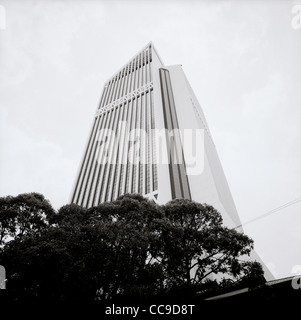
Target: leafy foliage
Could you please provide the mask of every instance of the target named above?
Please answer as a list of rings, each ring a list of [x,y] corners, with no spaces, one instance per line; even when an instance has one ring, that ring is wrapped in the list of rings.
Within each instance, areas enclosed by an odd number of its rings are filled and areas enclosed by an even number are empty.
[[[227,228],[222,225],[222,216],[212,206],[200,204],[192,201],[182,199],[178,199],[170,202],[163,207],[165,214],[165,219],[161,223],[161,229],[163,241],[163,246],[162,263],[166,272],[166,277],[171,288],[176,287],[184,288],[188,287],[188,291],[201,289],[204,281],[214,275],[222,280],[228,278],[239,280],[248,273],[247,267],[250,267],[239,260],[243,255],[249,255],[253,247],[253,241],[247,236],[232,229]]]
[[[27,234],[34,233],[38,233],[47,227],[52,217],[55,213],[50,203],[45,199],[43,195],[36,193],[29,193],[25,194],[21,194],[15,197],[9,196],[0,198],[0,243],[2,246],[5,242],[16,238],[20,238]]]
[[[263,274],[260,264],[240,260],[241,255],[248,255],[252,249],[253,241],[245,235],[222,226],[222,217],[213,207],[186,200],[174,200],[161,207],[139,195],[125,195],[110,203],[104,203],[89,210],[73,204],[63,206],[56,213],[42,195],[34,194],[27,194],[16,197],[0,198],[1,239],[12,237],[12,241],[3,241],[3,247],[0,253],[0,264],[5,265],[8,275],[7,294],[16,299],[22,299],[91,300],[95,299],[104,300],[128,296],[136,299],[148,299],[153,297],[183,293],[194,294],[198,291],[221,284],[239,282],[249,286],[262,280]],[[220,282],[207,280],[214,274],[219,278]]]

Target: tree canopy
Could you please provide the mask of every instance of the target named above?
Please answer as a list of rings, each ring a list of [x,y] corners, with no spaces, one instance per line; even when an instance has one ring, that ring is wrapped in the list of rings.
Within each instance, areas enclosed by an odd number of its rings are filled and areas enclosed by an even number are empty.
[[[2,245],[6,242],[16,238],[20,238],[27,234],[34,233],[38,233],[47,227],[55,212],[48,200],[45,199],[44,196],[38,193],[28,193],[26,194],[20,194],[15,197],[9,196],[0,198],[0,245]]]
[[[65,205],[55,212],[48,201],[41,195],[34,193],[10,197],[0,198],[0,232],[2,247],[0,253],[0,263],[7,269],[7,295],[13,299],[102,300],[121,298],[126,296],[142,299],[182,292],[196,294],[208,286],[209,282],[216,284],[240,282],[244,281],[249,285],[258,283],[263,280],[263,272],[260,264],[251,261],[241,260],[241,256],[248,256],[253,248],[253,242],[248,236],[223,226],[221,215],[211,206],[187,200],[174,200],[161,206],[137,194],[131,195],[127,194],[110,203],[104,203],[96,207],[86,209],[73,204]]]

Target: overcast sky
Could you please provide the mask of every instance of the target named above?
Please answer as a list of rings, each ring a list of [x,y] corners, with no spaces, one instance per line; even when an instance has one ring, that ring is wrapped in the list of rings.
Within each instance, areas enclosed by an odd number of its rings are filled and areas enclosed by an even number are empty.
[[[68,202],[96,108],[99,102],[103,83],[151,40],[166,65],[181,64],[186,75],[204,111],[242,222],[248,221],[301,196],[301,29],[294,29],[291,23],[293,18],[292,7],[301,1],[146,1],[0,1],[0,8],[6,8],[6,28],[0,31],[0,196],[13,195],[26,192],[39,192],[45,195],[56,209]],[[277,278],[292,275],[291,271],[294,265],[301,265],[301,201],[265,218],[246,225],[245,232],[254,239],[256,250]]]

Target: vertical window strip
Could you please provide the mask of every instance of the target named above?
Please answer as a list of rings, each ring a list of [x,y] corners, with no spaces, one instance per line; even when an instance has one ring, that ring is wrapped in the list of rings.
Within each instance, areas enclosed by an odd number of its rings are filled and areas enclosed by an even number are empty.
[[[178,177],[176,174],[174,164],[173,152],[171,152],[170,147],[170,140],[169,133],[172,128],[170,113],[170,111],[168,107],[169,103],[168,99],[166,83],[166,71],[160,68],[161,95],[162,94],[164,118],[165,127],[167,130],[166,142],[168,154],[169,167],[170,177],[170,182],[172,195],[172,199],[177,198],[182,196],[178,194],[177,190],[177,186],[179,183]]]
[[[79,199],[80,191],[82,186],[82,182],[84,174],[84,172],[86,169],[88,158],[88,154],[90,154],[91,145],[93,144],[94,138],[94,134],[96,130],[97,124],[97,123],[99,120],[99,118],[94,118],[94,122],[90,135],[87,147],[86,148],[84,157],[82,162],[75,187],[72,199],[72,203],[78,203]]]
[[[104,115],[106,115],[105,121],[104,121],[102,126],[99,129],[99,140],[102,141],[98,151],[97,159],[96,159],[98,162],[97,169],[95,175],[94,185],[95,190],[94,191],[93,196],[91,199],[91,204],[94,205],[98,205],[98,203],[95,203],[95,199],[98,191],[99,185],[99,177],[100,173],[103,169],[104,164],[103,163],[103,158],[105,155],[106,147],[106,143],[107,137],[106,139],[107,133],[108,127],[109,127],[112,120],[112,112],[108,112]],[[97,160],[101,160],[102,161],[99,161]]]
[[[113,101],[114,101],[116,100],[118,96],[118,92],[120,87],[121,80],[120,79],[120,71],[116,77],[116,83],[117,81],[116,89],[114,94]]]
[[[142,55],[140,52],[139,57],[139,86],[140,88],[143,84],[142,79],[143,81],[142,76]]]
[[[112,80],[112,89],[109,101],[109,105],[113,100],[114,102],[114,95],[116,88],[116,78],[115,76]]]
[[[122,80],[120,89],[119,96],[118,98],[122,97],[124,95],[124,91],[126,80],[125,72],[123,70],[122,75]]]
[[[122,75],[122,71],[119,72],[118,81],[118,86],[115,97],[114,101],[115,100],[116,100],[120,98],[120,93],[122,86],[123,79]]]
[[[119,185],[119,191],[118,196],[119,196],[125,193],[127,189],[126,190],[127,179],[128,157],[129,141],[127,141],[125,142],[128,144],[124,145],[122,157],[122,163],[121,170],[122,168],[121,175],[121,179]],[[131,128],[132,114],[133,109],[132,104],[132,100],[130,101],[128,101],[127,106],[128,111],[126,120],[127,119],[128,130],[130,133]]]
[[[170,162],[169,166],[171,175],[171,186],[172,194],[173,198],[190,198],[190,192],[189,185],[186,173],[183,151],[181,146],[180,150],[173,145],[172,150],[168,144],[169,150]],[[160,78],[162,91],[164,115],[165,125],[168,131],[178,129],[178,124],[174,102],[172,91],[170,78],[168,70],[164,69],[160,69]],[[174,139],[174,143],[181,143],[180,137],[176,131]],[[182,163],[179,163],[180,156],[182,156]]]
[[[144,118],[145,122],[145,130],[146,134],[145,141],[145,161],[143,165],[144,165],[144,172],[145,176],[144,181],[144,193],[147,194],[150,192],[149,189],[150,178],[149,175],[149,135],[150,135],[148,122],[149,118],[149,110],[147,102],[147,98],[148,92],[145,92],[144,97],[144,106],[145,114]]]
[[[136,139],[137,133],[140,128],[140,118],[141,106],[140,104],[141,100],[139,96],[137,96],[136,101],[136,118],[134,130],[135,130],[135,140],[133,148],[134,148],[134,158],[132,159],[135,159],[133,163],[134,164],[133,169],[134,169],[133,176],[133,183],[132,192],[134,193],[138,193],[139,175],[139,161],[137,161],[137,159],[136,155],[140,153],[139,147],[140,141],[137,142],[139,143],[136,143]],[[139,135],[138,138],[139,139]]]
[[[145,190],[143,182],[145,178],[145,166],[144,168],[145,161],[144,157],[145,157],[145,129],[145,111],[144,98],[144,94],[141,94],[140,103],[140,130],[141,128],[140,135],[140,148],[139,152],[140,156],[139,167],[139,184],[138,191],[141,195],[145,194]]]
[[[110,128],[110,135],[108,141],[108,156],[107,160],[105,164],[104,177],[102,181],[102,184],[100,198],[100,203],[104,202],[105,200],[107,190],[107,186],[109,181],[109,175],[112,164],[112,157],[114,141],[116,129],[116,125],[120,108],[117,106],[118,107],[111,111],[113,113],[113,117],[114,119],[111,127]]]
[[[156,139],[155,135],[154,130],[152,130],[152,152],[152,163],[153,183],[153,191],[159,190],[158,189],[158,185],[157,168],[156,149]],[[155,128],[155,119],[154,115],[153,96],[153,91],[151,88],[150,93],[150,100],[151,120],[151,129],[156,129]]]
[[[93,197],[91,197],[91,205],[94,206],[99,204],[96,201],[97,194],[99,189],[99,184],[100,180],[99,177],[104,165],[102,162],[103,162],[103,158],[105,151],[106,137],[107,133],[107,129],[110,124],[111,118],[111,112],[107,112],[104,114],[105,118],[102,125],[99,130],[99,142],[100,140],[101,144],[99,147],[97,156],[97,160],[102,160],[98,162],[98,164],[97,169],[95,173],[95,177],[93,181],[93,185],[92,187],[93,193]]]
[[[126,132],[122,131],[124,132],[120,132],[120,143],[118,151],[116,165],[116,169],[114,175],[114,184],[113,189],[112,200],[115,200],[118,196],[119,186],[121,179],[122,165],[122,159],[124,147],[125,146]],[[127,117],[128,105],[127,101],[123,106],[122,121],[126,121]]]
[[[103,99],[101,102],[101,103],[99,107],[99,109],[103,107],[105,105],[107,98],[109,89],[109,85],[107,82],[105,86],[105,91]]]
[[[150,45],[149,52],[149,71],[150,81],[153,81],[152,68],[152,48]]]
[[[127,67],[127,71],[125,77],[125,84],[123,94],[123,96],[127,94],[128,90],[129,82],[129,70],[128,72],[129,68],[129,64]]]
[[[177,121],[176,123],[175,118],[175,111],[172,104],[173,102],[173,98],[172,94],[169,74],[169,70],[161,70],[164,74],[165,82],[165,89],[164,94],[166,95],[167,99],[166,109],[168,116],[170,120],[170,125],[168,128],[168,132],[172,131],[173,133],[171,143],[173,144],[169,146],[170,158],[171,159],[170,164],[172,168],[173,172],[175,195],[176,198],[184,198],[183,183],[181,178],[178,153],[179,152],[178,147],[178,143],[181,143],[178,135],[178,131],[173,129],[178,129]],[[171,139],[171,137],[168,138]]]
[[[147,100],[146,93],[147,95],[146,91],[143,96],[144,104],[144,119],[143,117],[144,125],[144,158],[143,169],[144,175],[143,182],[144,194],[148,193],[147,192],[147,184],[149,180],[148,174],[147,173],[148,155],[148,129],[147,122],[148,118],[147,113],[148,115],[147,104]]]
[[[191,198],[189,185],[186,172],[186,168],[184,156],[182,146],[181,138],[178,131],[176,131],[177,136],[176,138],[180,145],[180,149],[177,148],[175,151],[177,158],[177,162],[178,172],[181,183],[182,197],[185,198]],[[169,93],[170,99],[170,105],[171,115],[173,127],[174,128],[179,129],[178,122],[172,90],[170,77],[168,71],[166,78],[167,82],[167,89]]]
[[[126,78],[127,76],[127,81],[126,92],[125,90],[124,95],[127,95],[131,90],[131,83],[132,71],[131,67],[132,68],[133,61],[128,64]]]
[[[136,67],[136,89],[139,88],[139,55],[137,56]]]
[[[108,92],[106,98],[105,104],[106,106],[109,102],[110,97],[112,88],[112,80],[110,80],[108,84]]]
[[[100,163],[99,165],[98,160],[100,152],[100,143],[101,139],[100,135],[100,131],[103,125],[104,121],[104,117],[102,117],[102,120],[99,125],[97,133],[95,137],[96,143],[96,147],[95,152],[93,157],[93,161],[91,165],[91,170],[90,174],[91,178],[89,183],[88,181],[87,190],[88,190],[87,195],[87,199],[84,204],[88,207],[92,205],[92,201],[93,197],[92,195],[95,191],[95,187],[96,173],[99,169]]]
[[[139,73],[139,56],[137,56],[137,88],[139,88],[139,81],[140,80]]]
[[[132,141],[131,152],[132,150],[132,155],[131,159],[132,161],[130,166],[131,170],[130,179],[131,188],[129,189],[131,193],[135,193],[136,191],[136,174],[137,170],[135,157],[136,153],[136,145],[135,141],[137,128],[137,122],[139,118],[139,112],[138,97],[136,97],[135,100],[135,105],[134,114],[135,116],[132,129],[134,133],[134,141]]]
[[[148,83],[149,82],[148,67],[148,62],[149,64],[148,57],[148,51],[146,51],[145,54],[146,59],[145,60],[145,79],[146,77],[145,83]]]
[[[121,127],[120,126],[120,122],[122,118],[123,114],[124,107],[125,106],[121,105],[116,110],[117,113],[118,111],[118,117],[117,122],[114,129],[115,141],[113,141],[113,148],[111,162],[110,170],[108,178],[108,185],[106,193],[106,197],[105,197],[107,201],[112,201],[113,186],[116,184],[115,175],[116,169],[118,164],[117,163],[118,151],[119,147],[119,143],[121,139],[120,134]]]
[[[133,85],[131,89],[131,91],[135,90],[137,87],[137,59],[136,57],[134,66],[134,70],[133,73],[134,71],[134,76]]]
[[[101,99],[99,105],[98,109],[100,109],[102,106],[104,102],[105,96],[107,89],[106,85],[105,85],[103,90],[102,93]]]
[[[117,85],[116,77],[114,77],[113,82],[113,86],[109,102],[110,104],[113,100],[114,102],[114,96]]]
[[[135,87],[135,82],[136,68],[135,69],[136,65],[136,62],[137,58],[136,57],[134,61],[135,61],[132,66],[132,70],[133,76],[131,85],[131,89],[130,92],[134,91]]]
[[[142,86],[146,83],[145,80],[145,53],[143,50],[142,55],[142,60],[141,64],[142,74]]]
[[[99,146],[98,150],[98,154],[96,156],[96,164],[95,162],[96,169],[93,176],[93,180],[89,199],[87,200],[89,201],[88,206],[93,206],[98,204],[95,204],[95,199],[97,190],[97,186],[99,183],[99,173],[103,166],[103,162],[102,164],[104,152],[105,150],[107,129],[106,131],[105,127],[106,129],[106,124],[100,127],[99,136],[99,140],[103,143]]]
[[[82,179],[79,195],[77,203],[81,205],[83,205],[83,200],[85,192],[87,181],[91,164],[93,157],[93,152],[95,143],[95,139],[99,125],[100,121],[100,118],[98,118],[96,127],[95,128],[94,135],[92,139],[92,142],[89,149],[88,153],[88,157],[87,161],[85,165],[84,173]]]
[[[100,126],[102,121],[103,121],[103,116],[101,121],[98,122],[95,134],[93,141],[93,145],[92,145],[90,157],[89,161],[87,165],[87,171],[85,175],[85,178],[83,182],[84,190],[83,188],[81,203],[82,206],[86,206],[87,205],[86,200],[88,191],[89,193],[89,189],[88,185],[90,184],[91,178],[91,173],[93,164],[95,157],[95,153],[97,149],[98,145],[97,137]]]
[[[132,185],[133,165],[133,159],[134,155],[132,151],[132,154],[129,153],[131,148],[132,149],[133,149],[133,145],[132,147],[133,142],[131,140],[128,146],[128,155],[127,166],[126,189],[126,193],[131,193],[133,192]],[[130,131],[134,130],[135,129],[136,119],[136,107],[137,99],[133,99],[132,106],[132,119]]]
[[[92,185],[90,189],[89,201],[88,206],[92,206],[96,205],[95,202],[95,198],[97,190],[97,185],[99,181],[99,173],[102,168],[103,165],[101,160],[102,158],[105,146],[104,140],[106,135],[106,128],[108,124],[110,116],[110,112],[109,114],[108,112],[104,114],[104,119],[102,123],[99,128],[98,134],[98,138],[99,144],[98,151],[95,156],[96,163],[95,166],[96,170],[94,170]]]
[[[134,62],[133,60],[129,65],[129,70],[128,74],[129,80],[128,79],[129,83],[126,94],[130,93],[132,90],[132,83],[134,79],[133,70],[132,70]]]
[[[111,128],[114,117],[114,112],[110,111],[106,113],[107,115],[107,120],[106,125],[102,127],[103,131],[102,140],[105,140],[100,150],[100,154],[102,158],[102,162],[103,162],[103,157],[106,157],[107,153],[108,140],[107,135],[108,137],[108,132]],[[96,191],[94,195],[93,200],[94,205],[99,205],[100,201],[99,202],[101,190],[103,183],[104,171],[105,173],[107,161],[106,163],[102,163],[101,164],[97,175],[96,186]]]
[[[105,101],[104,105],[107,105],[109,101],[110,96],[112,88],[112,81],[109,81],[108,86],[108,88]]]

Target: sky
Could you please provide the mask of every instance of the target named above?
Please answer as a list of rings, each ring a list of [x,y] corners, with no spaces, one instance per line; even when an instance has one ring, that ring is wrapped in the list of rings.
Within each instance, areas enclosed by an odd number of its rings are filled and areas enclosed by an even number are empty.
[[[72,189],[104,83],[132,57],[152,40],[166,66],[180,63],[203,109],[242,222],[246,222],[301,196],[301,32],[293,10],[301,1],[229,1],[173,0],[71,1],[0,1],[0,20],[5,13],[5,22],[0,22],[0,196],[13,195],[28,192],[41,192],[56,209],[69,202]],[[255,241],[255,249],[277,279],[293,275],[292,269],[301,264],[301,201],[274,213],[245,225],[244,230]]]

